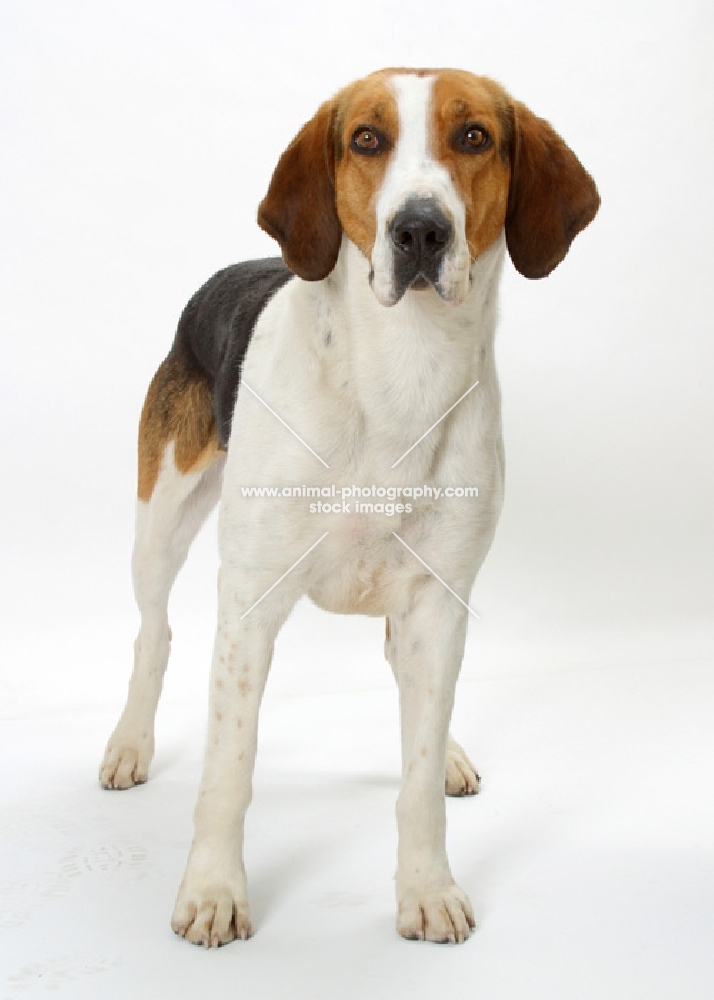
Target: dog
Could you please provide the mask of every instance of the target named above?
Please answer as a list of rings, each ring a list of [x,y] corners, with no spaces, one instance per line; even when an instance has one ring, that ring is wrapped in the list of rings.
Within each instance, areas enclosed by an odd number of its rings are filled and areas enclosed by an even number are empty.
[[[133,581],[141,619],[126,707],[108,743],[99,776],[103,788],[123,789],[146,781],[154,747],[154,718],[169,653],[168,596],[195,534],[220,497],[218,622],[211,672],[207,743],[193,841],[172,918],[173,931],[194,943],[215,947],[252,934],[243,857],[244,817],[251,798],[259,707],[278,630],[302,594],[330,612],[385,616],[385,651],[399,688],[403,769],[397,804],[397,930],[404,938],[461,943],[475,926],[471,904],[452,876],[446,853],[444,792],[463,796],[478,791],[479,775],[448,729],[462,657],[473,581],[491,543],[502,503],[504,463],[494,347],[499,279],[506,250],[518,271],[530,280],[545,277],[563,260],[573,239],[595,217],[600,201],[594,181],[554,129],[491,80],[458,70],[382,70],[351,84],[321,106],[281,155],[258,213],[258,224],[279,243],[283,257],[238,264],[217,273],[192,297],[180,318],[174,344],[150,385],[141,416]],[[363,484],[378,501],[364,506],[321,502],[345,485]],[[250,492],[272,488],[273,498]],[[401,499],[390,507],[379,496]]]

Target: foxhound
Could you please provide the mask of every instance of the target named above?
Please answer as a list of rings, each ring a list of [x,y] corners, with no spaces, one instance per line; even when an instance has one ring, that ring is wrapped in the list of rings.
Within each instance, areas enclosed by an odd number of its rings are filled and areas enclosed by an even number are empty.
[[[282,154],[258,213],[258,223],[282,248],[281,258],[238,264],[217,273],[188,301],[171,348],[152,381],[141,416],[133,581],[141,619],[126,707],[109,741],[99,775],[103,788],[123,789],[146,781],[154,747],[154,718],[171,644],[166,602],[196,532],[220,496],[218,618],[211,673],[207,743],[190,853],[173,914],[172,929],[190,941],[212,947],[252,935],[243,854],[244,819],[251,797],[259,708],[277,633],[298,599],[305,594],[326,611],[386,617],[386,654],[399,687],[403,768],[397,807],[397,931],[406,938],[461,943],[475,926],[471,904],[452,876],[445,850],[445,794],[474,794],[479,782],[475,769],[448,731],[456,683],[463,655],[472,585],[493,537],[502,502],[504,470],[499,389],[493,357],[498,285],[506,249],[519,273],[534,280],[550,274],[597,211],[600,200],[593,180],[556,132],[491,80],[457,70],[383,70],[351,84],[321,106]],[[314,498],[344,497],[344,485],[363,484],[372,497],[397,497],[402,503],[315,503]]]

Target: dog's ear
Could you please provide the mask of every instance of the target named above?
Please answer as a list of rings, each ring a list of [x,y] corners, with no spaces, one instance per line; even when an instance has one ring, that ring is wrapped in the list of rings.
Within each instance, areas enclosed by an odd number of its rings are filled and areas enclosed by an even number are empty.
[[[600,199],[593,179],[585,170],[575,155],[545,120],[537,117],[519,102],[513,102],[510,140],[511,176],[505,230],[508,249],[516,269],[527,278],[535,279],[545,277],[563,260],[574,237],[592,221],[599,207]]]
[[[316,114],[301,130],[282,155],[273,174],[267,194],[259,206],[258,221],[261,228],[280,243],[286,265],[299,277],[312,281],[324,279],[335,266],[340,247],[342,232],[335,205],[334,177],[335,163],[334,123],[335,113],[334,101],[322,105]]]

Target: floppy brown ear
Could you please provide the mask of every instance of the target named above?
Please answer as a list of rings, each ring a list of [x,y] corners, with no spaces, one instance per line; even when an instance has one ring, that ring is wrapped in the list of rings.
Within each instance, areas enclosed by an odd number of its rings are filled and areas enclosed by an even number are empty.
[[[527,278],[535,279],[547,276],[564,258],[574,237],[592,221],[599,207],[600,199],[593,179],[585,170],[575,155],[545,120],[537,117],[521,103],[514,101],[511,143],[511,177],[505,230],[508,249],[515,267]]]
[[[335,150],[333,132],[334,102],[326,102],[301,130],[282,155],[273,174],[267,194],[259,206],[258,222],[262,229],[280,243],[286,265],[299,277],[311,281],[324,279],[335,266],[340,247],[342,232],[335,207],[334,174]]]

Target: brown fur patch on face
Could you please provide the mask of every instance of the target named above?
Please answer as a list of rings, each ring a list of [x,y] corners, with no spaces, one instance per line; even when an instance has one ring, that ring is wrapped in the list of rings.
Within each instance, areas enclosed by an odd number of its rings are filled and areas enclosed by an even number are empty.
[[[390,154],[398,139],[398,114],[395,96],[387,85],[388,72],[380,72],[348,86],[336,96],[337,111],[335,119],[335,147],[336,151],[335,184],[337,213],[345,235],[370,259],[376,235],[376,198],[383,181]],[[351,149],[352,136],[359,127],[372,127],[385,143],[378,155],[366,155]]]
[[[150,385],[140,418],[138,449],[138,498],[143,501],[149,500],[156,485],[165,449],[170,442],[174,441],[174,463],[181,474],[201,471],[209,466],[221,450],[216,427],[211,389],[206,379],[198,373],[189,369],[181,359],[169,355],[157,371]]]
[[[441,70],[436,77],[432,97],[432,119],[435,125],[432,140],[433,154],[447,169],[457,190],[462,197],[466,212],[465,233],[472,261],[485,252],[493,243],[503,228],[508,204],[510,173],[508,152],[510,99],[499,85],[487,78],[456,70]],[[493,140],[492,146],[483,152],[466,152],[458,148],[456,140],[461,129],[472,123],[483,125]]]

